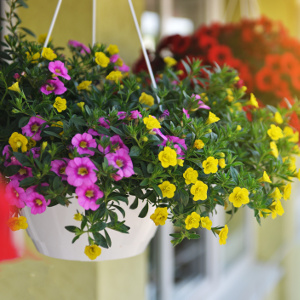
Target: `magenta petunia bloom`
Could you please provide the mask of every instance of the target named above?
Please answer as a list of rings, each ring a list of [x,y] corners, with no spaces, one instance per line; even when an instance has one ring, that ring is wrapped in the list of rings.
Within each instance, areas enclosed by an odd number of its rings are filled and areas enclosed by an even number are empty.
[[[107,120],[103,117],[100,117],[98,121],[100,126],[101,126],[108,129],[109,128],[110,128],[109,124],[110,124],[109,120]]]
[[[187,110],[183,108],[184,109],[182,109],[184,114],[185,114],[187,118],[190,118],[190,116],[188,112],[188,110]]]
[[[116,66],[115,69],[117,69],[122,72],[129,72],[130,71],[130,67],[123,62],[122,66]]]
[[[48,67],[49,71],[57,76],[59,76],[66,79],[66,80],[70,80],[72,78],[68,75],[68,71],[63,62],[59,61],[53,61],[49,63]]]
[[[3,148],[2,155],[3,155],[5,160],[6,160],[11,156],[10,151],[11,149],[9,145],[7,145]]]
[[[22,134],[32,138],[33,140],[37,141],[41,140],[41,125],[47,122],[42,119],[41,119],[39,115],[35,116],[37,117],[31,117],[28,123],[23,127],[22,128]]]
[[[46,209],[46,208],[50,203],[51,202],[50,200],[46,201],[45,197],[42,195],[36,192],[31,192],[33,193],[26,193],[27,197],[26,198],[26,205],[29,207],[31,207],[31,213],[35,215],[35,214],[39,214],[43,213]]]
[[[98,170],[92,161],[87,157],[77,157],[67,163],[69,164],[68,165],[65,170],[67,176],[67,180],[70,185],[78,187],[84,184],[85,185],[94,184],[97,180],[97,176],[96,171],[99,171]]]
[[[71,142],[73,146],[77,149],[77,151],[80,155],[83,154],[94,155],[94,151],[88,149],[88,147],[95,148],[97,147],[97,145],[96,141],[91,134],[85,133],[81,134],[77,134],[72,138]]]
[[[113,146],[114,150],[124,149],[127,153],[129,153],[129,149],[124,143],[119,135],[115,135],[110,138],[110,141]]]
[[[200,100],[198,103],[199,107],[200,108],[210,110],[211,108],[205,104]]]
[[[41,153],[41,151],[40,147],[35,147],[33,148],[32,148],[28,151],[31,152],[33,154],[33,158],[39,158]]]
[[[65,172],[65,170],[70,160],[71,159],[65,158],[62,160],[53,160],[51,163],[51,171],[52,171],[62,178],[62,180],[67,180],[67,176]]]
[[[104,193],[100,190],[98,186],[94,184],[91,184],[87,185],[83,185],[76,188],[75,193],[76,193],[78,197],[78,201],[79,205],[83,207],[86,211],[90,209],[94,211],[98,209],[101,206],[98,204],[96,204],[96,201],[104,196]]]
[[[7,165],[17,165],[21,166],[21,167],[18,172],[10,177],[12,180],[16,180],[20,181],[28,177],[33,177],[32,170],[31,168],[23,166],[22,165],[19,161],[14,158],[12,158],[11,161],[12,162]]]
[[[87,54],[85,53],[90,54],[91,52],[91,51],[87,46],[82,43],[79,42],[75,40],[69,40],[68,42],[68,46],[69,45],[75,48],[79,48],[81,54]]]
[[[118,119],[119,120],[125,119],[127,114],[125,111],[121,111],[117,113]]]
[[[162,133],[160,129],[156,128],[152,129],[152,131],[159,135],[164,141],[168,141],[168,138]]]
[[[8,199],[10,205],[17,206],[15,207],[21,208],[25,207],[26,194],[23,188],[19,187],[19,181],[17,180],[13,180],[7,184],[6,187],[5,193],[6,195],[6,199]]]
[[[110,57],[110,62],[114,63],[118,61],[117,60],[121,57],[117,54],[115,54]]]
[[[40,89],[41,92],[47,95],[53,93],[56,95],[60,95],[66,92],[67,90],[67,89],[61,81],[57,78],[53,79],[47,80],[47,83],[43,85],[42,86]]]
[[[142,118],[142,114],[137,110],[132,111],[129,113],[131,113],[130,117],[131,119],[135,119]]]
[[[97,131],[93,129],[89,129],[87,133],[93,136],[100,136],[100,135]]]
[[[105,156],[108,160],[108,164],[119,170],[115,174],[119,176],[116,176],[115,180],[119,180],[123,178],[124,177],[130,177],[134,174],[133,165],[132,161],[128,153],[125,149],[119,149],[114,153],[110,153]]]

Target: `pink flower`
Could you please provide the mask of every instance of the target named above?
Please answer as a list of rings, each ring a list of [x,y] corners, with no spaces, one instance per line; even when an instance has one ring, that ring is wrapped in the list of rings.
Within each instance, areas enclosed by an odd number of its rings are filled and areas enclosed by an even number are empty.
[[[35,214],[39,214],[43,213],[46,209],[46,208],[50,203],[51,202],[50,200],[46,201],[45,197],[42,195],[36,192],[31,192],[33,193],[26,193],[27,197],[26,198],[26,205],[29,207],[31,207],[31,213],[35,215]]]
[[[32,170],[31,168],[23,166],[22,165],[19,161],[14,158],[11,159],[12,162],[7,165],[17,165],[21,166],[21,167],[18,172],[10,177],[12,180],[16,180],[21,181],[26,178],[29,177],[33,177]]]
[[[25,207],[26,194],[23,188],[19,187],[19,181],[17,180],[13,180],[7,184],[5,193],[6,195],[6,199],[8,199],[10,204],[19,208],[21,208]]]
[[[122,66],[116,67],[114,68],[117,69],[122,72],[129,72],[130,71],[130,67],[123,62]]]
[[[55,173],[63,179],[61,180],[67,180],[67,176],[65,172],[65,170],[70,160],[71,159],[65,158],[62,160],[55,160],[51,161],[51,171]]]
[[[200,108],[210,110],[210,107],[206,105],[201,101],[198,102],[199,108],[200,110]]]
[[[93,129],[89,129],[87,133],[93,136],[100,136],[100,135],[97,131]]]
[[[32,148],[28,151],[31,152],[33,154],[33,158],[39,158],[40,156],[41,151],[40,147],[36,147]]]
[[[97,144],[95,139],[93,139],[93,136],[87,133],[82,133],[84,134],[77,134],[72,138],[71,142],[74,147],[76,147],[77,152],[81,155],[82,154],[94,155],[94,151],[88,149],[88,147],[95,148],[97,147]]]
[[[37,141],[41,140],[41,128],[42,124],[46,123],[46,121],[42,120],[38,114],[36,117],[31,117],[28,123],[23,127],[22,128],[22,134],[32,138],[33,140]]]
[[[90,54],[91,52],[91,50],[86,46],[82,43],[79,42],[75,40],[69,40],[68,45],[73,46],[71,47],[79,48],[81,54],[87,54],[85,53]]]
[[[115,135],[111,137],[110,140],[111,144],[115,147],[113,147],[115,151],[120,149],[124,149],[127,153],[129,153],[129,149],[124,143],[120,137],[119,135]]]
[[[66,89],[64,85],[59,79],[56,78],[54,79],[47,80],[47,83],[43,85],[42,86],[40,89],[41,92],[47,95],[53,93],[56,95],[60,95],[67,91],[67,87]]]
[[[125,119],[126,117],[126,112],[125,111],[121,111],[117,113],[118,119],[119,120]]]
[[[142,114],[137,110],[132,111],[129,113],[131,113],[130,117],[131,119],[135,119],[142,118]]]
[[[13,79],[17,79],[16,80],[20,78],[21,77],[20,74],[16,73],[15,73],[13,77],[15,78]]]
[[[2,155],[3,155],[5,160],[8,160],[6,159],[10,158],[11,155],[10,152],[11,149],[9,145],[7,145],[3,148]]]
[[[161,129],[155,128],[153,129],[152,130],[152,131],[159,135],[164,141],[168,141],[168,138],[159,130]]]
[[[66,80],[70,80],[72,78],[68,75],[68,71],[66,67],[65,67],[63,62],[59,61],[53,61],[49,63],[48,67],[49,71],[58,76],[65,78]]]
[[[67,176],[67,180],[70,185],[78,187],[84,184],[85,185],[89,185],[95,183],[97,180],[97,176],[96,171],[99,171],[98,170],[94,164],[90,159],[86,157],[80,158],[79,156],[68,162],[68,166],[66,167],[65,172]]]
[[[109,120],[107,120],[103,117],[100,117],[98,121],[100,126],[101,126],[108,129],[109,128],[110,128],[109,124],[110,124]]]
[[[77,187],[75,191],[78,197],[78,201],[79,205],[83,207],[86,211],[90,209],[94,211],[98,209],[101,206],[98,204],[96,204],[96,201],[104,196],[104,193],[100,190],[98,186],[94,184],[88,184],[90,185],[85,185]]]
[[[110,57],[110,62],[114,63],[121,57],[117,54],[115,54]]]
[[[184,159],[184,155],[185,155],[184,151],[182,149],[183,147],[186,151],[187,149],[187,145],[186,147],[185,140],[183,139],[181,139],[175,136],[170,136],[168,135],[166,136],[168,140],[164,140],[162,144],[158,145],[159,146],[166,146],[167,142],[167,141],[172,142],[176,151],[178,155],[177,159]]]
[[[190,115],[188,114],[188,110],[187,110],[183,108],[184,109],[182,109],[184,114],[185,114],[187,118],[190,118]]]
[[[114,153],[110,153],[105,156],[108,160],[108,164],[119,170],[116,173],[115,180],[119,180],[123,178],[124,177],[130,177],[134,174],[132,161],[128,153],[125,149],[119,149]]]

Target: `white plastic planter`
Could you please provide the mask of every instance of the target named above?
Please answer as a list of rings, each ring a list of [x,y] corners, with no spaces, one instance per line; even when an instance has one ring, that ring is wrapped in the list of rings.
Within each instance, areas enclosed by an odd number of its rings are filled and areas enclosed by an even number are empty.
[[[81,223],[73,219],[77,209],[81,214],[85,210],[77,203],[77,199],[73,198],[71,206],[67,207],[57,205],[53,207],[48,207],[44,213],[35,215],[30,214],[30,208],[26,207],[22,209],[22,213],[27,219],[28,227],[27,232],[40,253],[50,257],[67,260],[86,261],[91,261],[84,253],[85,246],[88,245],[87,234],[83,234],[73,245],[72,240],[76,235],[66,230],[65,226],[73,225],[79,227]],[[142,206],[132,211],[126,204],[120,203],[126,214],[126,220],[125,224],[130,227],[129,234],[122,233],[109,229],[107,229],[112,241],[112,246],[108,249],[102,248],[102,253],[95,261],[100,261],[126,258],[138,255],[144,251],[155,233],[157,228],[149,216],[154,212],[155,208],[149,205],[148,215],[144,218],[138,218]],[[129,202],[133,201],[134,197],[130,196]]]

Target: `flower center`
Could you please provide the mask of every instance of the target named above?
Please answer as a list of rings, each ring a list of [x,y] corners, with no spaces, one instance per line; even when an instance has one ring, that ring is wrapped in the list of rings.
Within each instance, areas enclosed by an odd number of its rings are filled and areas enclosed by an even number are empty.
[[[116,163],[118,167],[122,167],[123,165],[123,161],[119,159],[118,160],[117,158]]]
[[[55,72],[60,74],[61,72],[61,70],[59,69],[55,69]]]
[[[16,144],[18,148],[22,146],[22,142],[18,141],[17,140]]]
[[[35,204],[39,206],[41,206],[43,204],[42,200],[39,199],[35,199]]]
[[[51,85],[47,85],[46,88],[47,91],[51,91],[55,90],[55,87]]]
[[[15,195],[18,199],[19,198],[19,194],[15,189],[14,191]]]
[[[38,131],[39,127],[37,124],[33,124],[31,127],[31,131],[34,132]]]
[[[23,175],[27,174],[27,173],[26,169],[22,168],[20,168],[19,173],[21,175]]]
[[[64,167],[66,166],[62,167],[59,169],[59,173],[62,175],[66,173],[65,172],[66,167]]]
[[[94,191],[92,190],[87,190],[85,194],[86,197],[90,198],[94,197]]]
[[[79,145],[81,148],[87,148],[87,142],[83,141],[81,141]]]
[[[88,172],[87,168],[83,167],[82,167],[78,169],[78,174],[84,176],[88,174]]]

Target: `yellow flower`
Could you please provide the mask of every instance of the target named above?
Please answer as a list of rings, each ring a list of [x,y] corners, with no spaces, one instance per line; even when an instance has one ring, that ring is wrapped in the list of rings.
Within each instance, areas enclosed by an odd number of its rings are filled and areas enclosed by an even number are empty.
[[[249,191],[245,188],[235,187],[233,191],[229,196],[229,201],[234,204],[232,205],[235,207],[240,207],[244,204],[250,203],[249,202]]]
[[[177,63],[177,61],[173,58],[168,56],[164,58],[164,61],[168,67],[171,67],[176,65]]]
[[[236,130],[239,131],[243,130],[241,129],[243,128],[239,125],[238,124]]]
[[[193,228],[198,228],[200,224],[199,225],[200,219],[201,218],[199,214],[195,212],[192,212],[191,214],[187,216],[185,220],[186,228],[188,230],[192,229]]]
[[[170,183],[169,181],[165,181],[161,184],[157,186],[161,189],[163,197],[172,198],[174,197],[174,192],[175,194],[176,189],[175,185]]]
[[[158,156],[159,159],[162,165],[162,167],[166,168],[170,166],[175,166],[177,163],[177,155],[176,151],[167,146],[168,147],[164,147],[164,150],[159,153]]]
[[[283,160],[283,162],[288,161],[289,163],[288,169],[291,171],[295,171],[296,167],[296,158],[294,157],[284,157]]]
[[[197,180],[195,184],[193,184],[190,191],[193,196],[194,194],[193,200],[195,201],[202,200],[206,200],[207,198],[207,193],[208,187],[204,182]]]
[[[219,244],[221,245],[226,244],[226,242],[228,234],[228,227],[226,224],[221,231],[220,231],[218,235],[219,235]]]
[[[55,102],[53,106],[55,108],[56,108],[59,113],[67,109],[66,100],[67,99],[63,99],[60,97],[56,97]]]
[[[247,87],[246,86],[242,86],[241,90],[244,92],[247,91]]]
[[[160,122],[154,117],[152,115],[148,115],[150,116],[148,117],[143,118],[143,121],[146,126],[147,129],[150,130],[154,129],[161,128]]]
[[[38,63],[38,59],[40,58],[40,53],[38,52],[32,55],[28,52],[26,52],[27,58],[27,60],[34,64],[34,63]]]
[[[197,181],[198,176],[198,172],[192,168],[191,167],[189,168],[183,173],[183,177],[185,178],[185,183],[187,184],[196,183]]]
[[[276,201],[280,200],[282,198],[282,194],[281,194],[279,189],[277,186],[274,191],[269,195]]]
[[[165,225],[166,219],[167,221],[168,214],[167,207],[161,208],[162,207],[158,207],[154,210],[156,211],[149,217],[152,219],[156,226],[161,225]]]
[[[295,145],[293,148],[293,152],[294,150],[295,154],[299,156],[300,154],[300,150],[298,145]]]
[[[63,129],[63,122],[61,121],[57,121],[57,122],[52,124],[51,127],[58,127],[62,129]],[[62,131],[58,134],[61,135],[65,132]]]
[[[44,151],[45,150],[48,144],[47,141],[45,141],[42,143],[41,150]]]
[[[232,89],[228,88],[226,88],[227,95],[232,96],[233,94]]]
[[[299,132],[297,131],[294,133],[293,129],[291,127],[287,126],[286,125],[283,131],[285,137],[289,137],[288,141],[298,143],[299,139]]]
[[[201,227],[202,227],[208,230],[211,230],[212,222],[209,218],[210,217],[201,217],[200,223],[201,221]]]
[[[282,124],[283,122],[283,120],[281,114],[278,112],[276,112],[274,116],[274,121],[278,124]]]
[[[252,92],[250,95],[250,100],[246,103],[249,105],[251,105],[257,108],[259,107],[258,103],[254,94]]]
[[[39,35],[38,39],[38,43],[43,44],[45,43],[47,37],[47,33],[46,33]],[[53,39],[52,38],[50,35],[49,42]]]
[[[78,103],[77,104],[77,105],[81,110],[83,113],[84,109],[85,102],[80,102]]]
[[[205,144],[204,143],[201,139],[196,139],[194,143],[193,147],[199,150],[203,148]]]
[[[271,124],[270,128],[267,132],[271,139],[276,141],[281,138],[283,138],[283,133],[281,128],[273,124]]]
[[[226,166],[225,160],[226,159],[222,158],[218,160],[218,163],[221,168],[225,168]]]
[[[115,81],[116,84],[121,80],[123,76],[121,72],[119,71],[113,71],[109,73],[106,77],[107,80]]]
[[[51,48],[43,48],[42,53],[42,57],[46,58],[46,59],[51,61],[57,58],[57,56]]]
[[[80,214],[79,212],[74,215],[74,220],[78,221],[82,221],[83,217],[82,214]]]
[[[284,214],[284,210],[280,201],[281,200],[276,200],[278,201],[273,202],[271,206],[270,205],[270,209],[272,213],[272,219],[275,219],[277,216],[278,215],[282,216]]]
[[[21,91],[19,87],[19,82],[17,82],[15,83],[9,87],[8,88],[9,90],[14,91],[20,93],[21,93]]]
[[[202,164],[204,173],[206,174],[215,173],[218,171],[218,159],[214,159],[216,158],[209,156]]]
[[[117,45],[113,45],[111,44],[107,47],[106,51],[108,51],[110,55],[113,55],[119,53],[119,50]]]
[[[95,62],[99,65],[104,68],[106,68],[110,62],[110,59],[102,52],[96,52],[95,55],[96,59],[95,57]]]
[[[16,231],[21,229],[25,229],[28,228],[27,220],[26,217],[22,216],[18,217],[13,217],[9,219],[7,223],[9,227],[12,231]]]
[[[85,81],[81,82],[77,87],[78,92],[80,90],[85,90],[89,91],[90,90],[90,86],[92,83],[92,81]]]
[[[184,162],[184,160],[182,159],[177,159],[177,163],[181,168],[183,166]]]
[[[276,143],[272,141],[271,143],[270,141],[271,154],[276,158],[278,158],[279,154],[278,149]]]
[[[238,111],[242,111],[242,104],[239,102],[237,102],[233,104],[237,109]]]
[[[221,119],[217,117],[214,113],[210,112],[209,111],[209,115],[207,121],[206,119],[206,124],[211,124],[219,121]]]
[[[102,250],[101,249],[99,246],[95,245],[88,245],[90,246],[86,246],[84,252],[89,258],[89,259],[94,260],[100,255]]]
[[[10,136],[9,141],[9,143],[12,148],[13,151],[16,152],[17,152],[20,147],[22,152],[26,152],[27,150],[28,141],[26,137],[21,134],[15,132]]]
[[[271,214],[269,213],[272,213],[272,211],[268,209],[261,209],[259,212],[259,216],[262,217],[266,218],[267,217]]]
[[[289,184],[288,184],[284,187],[283,194],[283,198],[284,200],[288,200],[290,198],[291,194],[291,191],[292,187],[290,182]]]
[[[153,106],[154,104],[154,100],[153,96],[147,94],[143,92],[140,97],[139,100],[140,103],[143,104],[150,106]]]
[[[116,62],[115,63],[116,65],[120,67],[123,66],[124,63],[123,63],[122,59],[118,58]]]
[[[262,177],[262,178],[259,179],[259,182],[265,182],[272,183],[272,181],[271,181],[269,176],[265,170]]]

